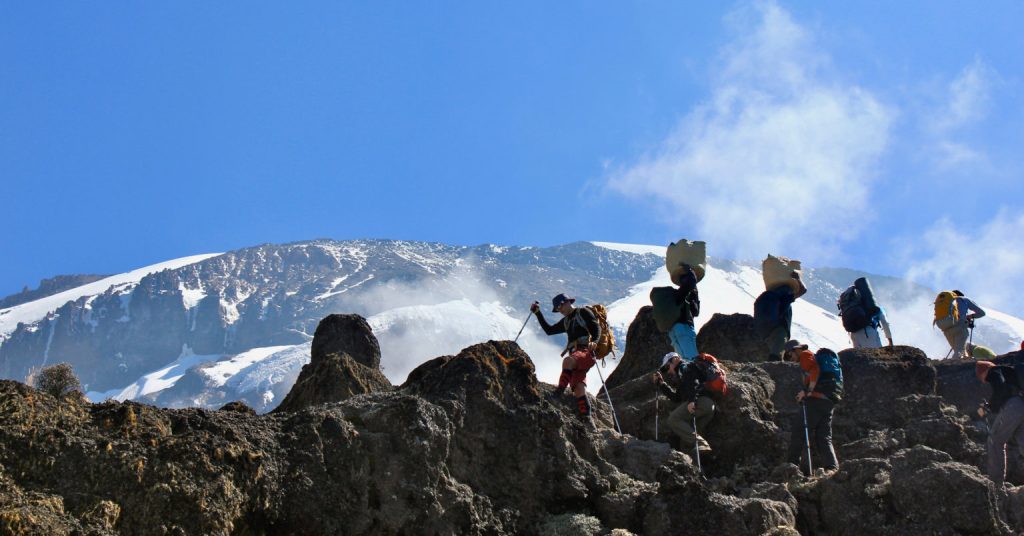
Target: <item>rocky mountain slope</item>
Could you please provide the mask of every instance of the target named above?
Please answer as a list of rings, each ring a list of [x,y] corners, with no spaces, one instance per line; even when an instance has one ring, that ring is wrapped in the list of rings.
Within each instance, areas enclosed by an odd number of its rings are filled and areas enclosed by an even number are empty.
[[[393,383],[400,383],[422,362],[485,340],[513,338],[522,325],[529,302],[547,302],[553,294],[567,290],[586,303],[606,303],[622,349],[628,326],[647,299],[651,287],[669,284],[660,247],[599,243],[577,243],[547,248],[483,246],[465,247],[398,241],[315,241],[278,245],[265,245],[217,255],[203,255],[169,262],[115,276],[0,311],[0,376],[21,381],[34,368],[64,360],[73,364],[94,401],[135,399],[169,407],[218,407],[231,400],[242,400],[261,413],[271,410],[285,398],[310,356],[313,330],[322,317],[339,311],[364,315],[380,341],[383,373]],[[859,272],[835,269],[808,269],[805,277],[812,292],[796,303],[794,335],[818,345],[844,348],[849,344],[835,314],[834,298]],[[872,277],[889,314],[897,342],[921,347],[933,358],[945,352],[942,336],[929,327],[932,291],[892,278]],[[698,319],[698,329],[717,314],[749,313],[762,285],[758,264],[711,258],[707,278],[701,284],[702,314]],[[993,311],[977,328],[974,340],[1002,352],[1017,348],[1024,333],[1024,322]],[[551,379],[558,375],[558,341],[546,338],[532,321],[517,342],[535,358],[540,378]],[[610,361],[606,374],[611,374],[618,361]]]
[[[595,398],[596,421],[590,426],[574,415],[570,403],[546,396],[551,387],[537,380],[532,358],[511,341],[490,341],[421,364],[400,387],[367,379],[379,376],[379,345],[366,322],[355,315],[333,315],[323,320],[312,343],[313,357],[281,410],[260,416],[241,403],[219,409],[162,409],[129,401],[92,404],[73,397],[59,400],[14,381],[0,383],[0,531],[23,534],[777,534],[1011,534],[1024,530],[1024,486],[997,489],[978,471],[986,428],[966,415],[987,389],[973,380],[973,364],[932,363],[915,347],[842,352],[848,397],[836,410],[835,435],[841,467],[836,474],[805,476],[781,459],[797,407],[792,401],[800,373],[792,363],[728,362],[730,388],[705,434],[715,451],[703,459],[704,479],[688,453],[672,449],[676,439],[660,429],[659,441],[653,441],[655,408],[649,374],[662,349],[631,338],[612,396],[626,435],[615,433],[603,397]],[[753,334],[721,322],[710,323],[709,340],[741,340]],[[640,310],[629,332],[650,332],[649,309]],[[664,398],[658,406],[662,422],[671,408]],[[1024,355],[1017,353],[1000,359],[1020,363]]]

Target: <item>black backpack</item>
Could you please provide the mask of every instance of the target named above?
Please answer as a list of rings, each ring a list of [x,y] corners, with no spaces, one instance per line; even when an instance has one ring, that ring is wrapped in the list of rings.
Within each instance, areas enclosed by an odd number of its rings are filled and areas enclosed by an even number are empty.
[[[857,332],[866,328],[872,323],[872,317],[864,306],[860,291],[855,286],[851,286],[841,293],[838,303],[838,308],[844,329],[849,333]]]

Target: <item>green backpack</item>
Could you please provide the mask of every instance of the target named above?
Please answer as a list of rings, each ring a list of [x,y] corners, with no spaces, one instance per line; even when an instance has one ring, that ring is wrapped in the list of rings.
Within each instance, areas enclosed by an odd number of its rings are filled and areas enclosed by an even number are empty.
[[[699,302],[696,289],[692,290],[689,296],[683,303],[677,304],[675,296],[677,291],[675,287],[656,287],[651,290],[650,297],[653,308],[652,313],[658,330],[662,332],[669,332],[674,324],[678,322],[683,311],[683,307],[689,307],[691,315],[695,318],[699,313]]]

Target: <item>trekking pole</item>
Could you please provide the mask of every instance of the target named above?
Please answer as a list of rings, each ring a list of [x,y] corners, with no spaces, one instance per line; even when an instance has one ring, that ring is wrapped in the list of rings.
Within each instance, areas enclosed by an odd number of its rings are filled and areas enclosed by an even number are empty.
[[[530,318],[533,314],[531,310],[523,324],[523,325],[519,331],[519,332],[514,340],[514,342],[516,342],[528,323]],[[534,305],[539,305],[539,302],[534,301]]]
[[[809,470],[808,477],[813,476],[813,471],[811,457],[811,450],[809,440],[809,435],[805,401],[801,400],[801,404],[803,412],[803,418],[805,434],[805,443],[807,452],[808,470]]]
[[[622,433],[612,401],[610,394],[599,367],[596,367],[598,371],[602,384],[604,390],[612,413],[613,419],[617,432],[621,434]]]
[[[659,414],[660,416],[659,408],[659,401],[660,395],[659,386],[655,383],[655,404],[656,408],[655,421],[655,441],[657,441],[659,436]]]
[[[702,478],[704,478],[700,456],[699,442],[698,439],[699,437],[696,422],[696,416],[694,411],[692,418],[692,424],[694,432],[694,445],[698,470]]]

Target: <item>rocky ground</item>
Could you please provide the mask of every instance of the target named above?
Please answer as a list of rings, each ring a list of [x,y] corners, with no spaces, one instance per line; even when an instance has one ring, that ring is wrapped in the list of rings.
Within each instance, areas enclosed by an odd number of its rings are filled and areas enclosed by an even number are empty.
[[[615,433],[603,392],[595,402],[596,420],[591,426],[574,416],[571,399],[550,399],[551,386],[538,381],[531,358],[511,341],[490,341],[424,363],[400,386],[391,386],[379,371],[380,349],[364,320],[351,315],[331,315],[318,327],[311,360],[280,410],[259,416],[242,404],[230,404],[218,411],[161,409],[129,402],[90,404],[74,397],[59,400],[16,382],[0,381],[0,531],[19,534],[903,534],[1012,534],[1024,531],[1024,486],[996,489],[979,469],[984,460],[985,423],[967,417],[988,390],[973,378],[973,364],[935,364],[914,348],[842,352],[848,395],[836,411],[834,431],[841,467],[835,474],[804,477],[796,466],[781,462],[797,407],[793,400],[800,374],[793,363],[759,363],[743,349],[759,349],[742,317],[710,322],[699,335],[702,350],[727,356],[730,388],[706,434],[715,451],[702,459],[706,479],[699,474],[690,453],[674,450],[664,422],[673,407],[661,398],[659,441],[655,441],[655,392],[649,377],[668,345],[654,332],[648,310],[642,310],[629,330],[629,349],[608,384],[624,434]],[[1018,362],[1024,355],[1010,354],[1000,360]]]

